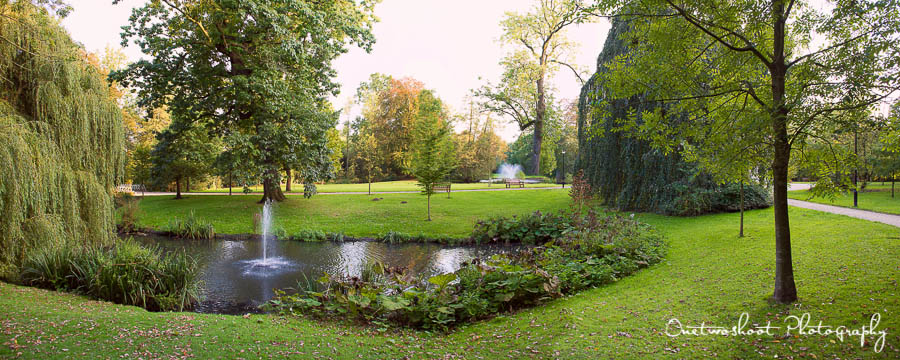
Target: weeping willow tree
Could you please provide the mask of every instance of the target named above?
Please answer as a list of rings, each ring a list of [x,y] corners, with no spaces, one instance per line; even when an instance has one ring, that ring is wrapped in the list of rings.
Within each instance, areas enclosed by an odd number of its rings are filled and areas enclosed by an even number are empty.
[[[24,258],[33,250],[48,246],[79,246],[89,244],[108,244],[115,240],[114,219],[111,191],[123,174],[124,156],[124,136],[121,111],[110,96],[108,83],[86,59],[85,51],[74,42],[46,8],[36,6],[28,1],[0,2],[0,128],[0,213],[0,278],[14,279]]]
[[[652,110],[656,103],[645,101],[641,95],[623,99],[609,97],[608,92],[601,84],[601,79],[608,70],[605,65],[627,53],[628,47],[621,37],[629,30],[627,23],[615,18],[598,60],[597,72],[583,87],[579,101],[578,124],[579,154],[576,165],[576,171],[583,170],[587,181],[605,203],[624,210],[647,211],[677,215],[697,215],[703,213],[740,210],[741,184],[729,184],[721,185],[709,174],[699,170],[697,165],[685,160],[679,149],[664,151],[647,141],[640,139],[623,127],[624,120],[631,117],[640,117],[644,111]],[[770,207],[770,197],[766,189],[758,185],[751,185],[744,189],[745,209]],[[671,122],[685,121],[678,116],[670,116],[666,119]]]

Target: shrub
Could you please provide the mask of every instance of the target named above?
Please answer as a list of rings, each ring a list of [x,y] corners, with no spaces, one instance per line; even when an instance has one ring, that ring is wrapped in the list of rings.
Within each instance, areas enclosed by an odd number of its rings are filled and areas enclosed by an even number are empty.
[[[475,243],[503,243],[542,244],[560,237],[572,229],[570,220],[562,214],[546,214],[539,211],[527,215],[508,217],[494,217],[484,221],[477,221],[470,240]]]
[[[116,192],[114,195],[114,205],[116,209],[120,208],[125,205],[129,204],[137,199],[132,193],[124,192]]]
[[[665,243],[653,229],[632,219],[615,216],[600,217],[592,210],[585,215],[573,212],[549,216],[540,214],[520,219],[499,219],[492,223],[513,224],[511,228],[531,229],[517,224],[530,224],[537,219],[550,219],[549,228],[558,229],[565,218],[568,231],[549,232],[555,235],[540,246],[510,256],[498,255],[484,261],[476,259],[462,266],[460,270],[427,278],[412,277],[403,270],[376,264],[367,267],[360,277],[323,276],[315,287],[307,282],[295,295],[279,291],[275,299],[266,304],[264,308],[286,314],[304,314],[321,317],[345,317],[383,326],[390,324],[433,330],[443,330],[461,323],[490,317],[502,312],[535,305],[549,299],[590,287],[607,284],[661,260],[665,253]],[[535,241],[546,238],[534,236]]]
[[[314,230],[304,229],[297,232],[290,237],[291,240],[305,242],[320,242],[329,240],[328,235],[324,231],[318,230]]]
[[[461,244],[470,242],[470,239],[463,239],[444,236],[430,237],[423,234],[413,235],[401,232],[389,231],[389,232],[376,238],[377,241],[391,244],[408,243],[412,242],[415,243],[429,243],[452,244]]]
[[[195,239],[205,239],[210,240],[215,238],[215,231],[212,224],[195,216],[192,210],[184,219],[178,218],[171,219],[168,224],[163,230],[163,232],[169,235],[181,238]]]
[[[119,215],[119,228],[121,232],[128,233],[134,231],[137,225],[138,220],[142,214],[142,211],[139,206],[140,199],[131,197],[126,201],[122,201],[121,205],[118,205],[120,200],[116,199]]]
[[[32,253],[25,262],[20,278],[23,284],[59,291],[69,291],[120,304],[140,306],[149,310],[160,311],[182,310],[191,308],[198,300],[197,261],[183,253],[171,253],[163,255],[158,248],[145,248],[130,239],[109,248],[92,247],[88,248],[48,247]]]

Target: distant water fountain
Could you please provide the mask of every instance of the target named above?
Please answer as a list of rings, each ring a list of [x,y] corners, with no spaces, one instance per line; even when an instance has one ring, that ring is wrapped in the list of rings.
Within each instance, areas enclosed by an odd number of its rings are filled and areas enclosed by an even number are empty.
[[[513,179],[517,178],[518,174],[523,170],[522,166],[518,164],[512,164],[504,163],[499,166],[498,173],[501,179]]]
[[[272,238],[272,228],[274,215],[273,212],[273,204],[271,200],[267,200],[264,204],[260,216],[261,243],[262,251],[262,257],[258,259],[240,261],[244,268],[244,275],[257,276],[266,276],[278,272],[278,270],[290,268],[294,266],[291,262],[279,257],[268,257],[269,240]]]
[[[517,179],[521,180],[526,183],[537,183],[541,180],[529,179],[520,179],[520,175],[523,171],[523,167],[518,164],[514,164],[504,163],[499,166],[496,174],[497,176],[493,178],[484,180],[480,180],[481,183],[490,183],[503,182],[508,179]]]

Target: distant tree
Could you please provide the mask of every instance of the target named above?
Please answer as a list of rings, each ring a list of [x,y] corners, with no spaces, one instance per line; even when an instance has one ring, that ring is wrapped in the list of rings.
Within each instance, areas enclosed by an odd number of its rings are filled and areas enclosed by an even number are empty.
[[[413,139],[412,130],[416,121],[419,97],[424,88],[424,84],[412,78],[395,79],[389,76],[377,73],[371,75],[369,80],[360,85],[356,95],[357,101],[362,107],[362,116],[377,144],[377,148],[380,153],[379,158],[383,162],[380,166],[385,176],[392,178],[399,178],[405,175],[406,161]]]
[[[326,132],[327,142],[327,146],[331,151],[330,159],[332,166],[332,171],[335,173],[335,177],[339,177],[342,170],[342,166],[341,161],[344,157],[344,152],[346,145],[346,143],[340,132],[337,128],[331,128]]]
[[[458,165],[453,173],[453,177],[464,182],[476,182],[482,179],[487,179],[506,157],[505,153],[507,148],[506,143],[495,133],[494,121],[488,114],[482,114],[475,110],[474,104],[470,103],[470,109],[468,113],[457,117],[457,125],[463,130],[454,135],[455,145],[457,152]]]
[[[874,175],[879,177],[883,181],[886,179],[891,182],[891,197],[895,197],[895,182],[898,175],[900,175],[900,155],[892,151],[885,144],[879,144],[874,151],[870,154],[870,161],[873,165],[873,169]]]
[[[173,116],[187,122],[211,122],[210,130],[222,137],[229,132],[245,134],[256,149],[247,160],[254,164],[264,186],[263,200],[285,200],[280,184],[282,169],[298,169],[297,163],[305,161],[300,170],[307,181],[328,174],[328,169],[315,169],[311,167],[330,164],[323,133],[337,121],[324,102],[338,91],[332,62],[353,43],[369,51],[374,40],[371,31],[374,1],[337,0],[327,1],[299,0],[188,1],[152,0],[133,11],[130,24],[122,28],[123,46],[133,39],[152,60],[143,60],[131,65],[125,71],[114,73],[113,79],[139,90],[140,106],[150,108],[168,105]]]
[[[501,64],[505,70],[498,86],[485,86],[478,93],[485,101],[485,106],[498,113],[513,119],[522,131],[531,128],[533,135],[531,156],[526,167],[530,174],[539,174],[542,170],[541,164],[545,122],[547,117],[548,94],[551,90],[545,82],[562,66],[572,70],[580,80],[583,72],[570,64],[568,59],[576,45],[565,38],[565,31],[570,25],[582,23],[590,19],[589,14],[584,11],[581,0],[539,0],[538,5],[527,14],[507,13],[501,24],[504,32],[501,38],[502,43],[518,48],[502,59]]]
[[[421,93],[414,133],[414,141],[409,162],[409,173],[416,177],[418,184],[422,189],[422,194],[427,197],[427,220],[431,222],[430,199],[434,192],[434,186],[446,180],[447,176],[452,172],[456,164],[455,150],[452,142],[450,125],[446,119],[444,110],[441,101],[426,90]]]
[[[357,144],[358,168],[362,173],[364,178],[368,184],[368,194],[371,194],[371,183],[376,179],[381,176],[381,162],[380,155],[374,135],[370,133],[365,133],[360,136]]]
[[[176,182],[176,199],[182,199],[182,185],[185,180],[204,176],[212,170],[216,155],[220,150],[210,138],[205,129],[176,123],[159,134],[157,143],[152,151],[153,175],[156,180],[162,184]]]

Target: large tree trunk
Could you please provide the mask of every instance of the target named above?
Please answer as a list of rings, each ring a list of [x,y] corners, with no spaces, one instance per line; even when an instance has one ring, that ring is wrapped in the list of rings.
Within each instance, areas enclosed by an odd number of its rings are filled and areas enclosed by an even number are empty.
[[[537,93],[538,97],[536,109],[536,117],[534,122],[533,137],[533,145],[530,172],[531,175],[540,175],[541,156],[541,152],[543,136],[543,128],[545,115],[546,111],[544,82],[543,73],[537,82]]]
[[[744,182],[742,178],[740,185],[740,224],[739,237],[744,237],[744,211],[745,207],[744,186]]]
[[[181,188],[181,177],[179,176],[180,177],[176,177],[176,195],[175,199],[182,199]]]
[[[264,203],[271,200],[272,201],[281,202],[287,199],[286,198],[280,187],[280,182],[277,180],[278,176],[278,170],[272,169],[273,170],[268,170],[263,182],[264,192],[263,197],[260,201],[260,203]]]
[[[291,185],[292,187],[292,172],[290,168],[286,168],[285,170],[286,174],[286,181],[285,192],[291,192],[292,190]]]
[[[775,20],[774,31],[773,61],[769,67],[770,72],[774,111],[772,115],[772,121],[774,141],[773,177],[774,183],[774,208],[775,230],[776,263],[775,286],[773,296],[773,300],[780,303],[792,303],[798,299],[793,273],[787,193],[788,183],[788,170],[790,155],[790,145],[787,132],[788,110],[785,104],[787,66],[785,60],[785,48],[786,30],[785,5],[783,1],[774,1],[772,8]]]

